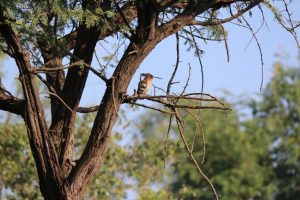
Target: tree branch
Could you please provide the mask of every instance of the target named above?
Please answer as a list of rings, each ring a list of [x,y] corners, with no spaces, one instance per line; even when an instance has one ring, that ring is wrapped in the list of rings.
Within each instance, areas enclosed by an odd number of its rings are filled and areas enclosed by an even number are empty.
[[[250,10],[254,7],[258,5],[260,3],[264,1],[262,0],[253,0],[250,5],[244,9],[243,10],[239,10],[236,14],[232,15],[232,16],[225,19],[219,19],[215,21],[202,21],[192,20],[190,24],[188,25],[192,25],[209,26],[215,26],[229,22],[241,16],[245,13]]]
[[[9,95],[3,94],[5,93],[0,92],[0,109],[6,111],[7,111],[14,114],[19,115],[24,118],[25,110],[25,101]]]

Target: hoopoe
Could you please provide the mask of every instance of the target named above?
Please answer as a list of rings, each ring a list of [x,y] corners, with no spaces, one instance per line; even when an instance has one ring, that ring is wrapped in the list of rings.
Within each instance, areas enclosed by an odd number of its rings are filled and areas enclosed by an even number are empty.
[[[144,76],[144,79],[141,79],[138,85],[137,94],[138,95],[147,95],[148,92],[152,85],[152,83],[154,76],[152,74],[148,73],[143,73],[142,72],[141,77]]]

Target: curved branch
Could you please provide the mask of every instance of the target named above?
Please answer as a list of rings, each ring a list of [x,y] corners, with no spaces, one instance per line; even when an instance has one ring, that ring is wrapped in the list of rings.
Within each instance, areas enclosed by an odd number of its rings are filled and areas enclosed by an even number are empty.
[[[229,17],[225,19],[219,19],[215,21],[208,21],[204,22],[202,21],[192,20],[190,24],[188,25],[192,25],[209,26],[215,26],[229,22],[232,20],[237,18],[241,16],[245,13],[250,10],[254,7],[258,5],[260,3],[264,1],[262,0],[254,0],[249,6],[244,9],[239,11],[235,14],[230,17]]]

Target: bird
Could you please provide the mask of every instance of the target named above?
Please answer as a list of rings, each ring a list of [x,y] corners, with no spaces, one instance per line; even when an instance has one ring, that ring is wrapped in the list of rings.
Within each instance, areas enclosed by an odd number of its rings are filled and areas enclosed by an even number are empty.
[[[147,92],[148,94],[150,87],[151,89],[153,78],[155,77],[152,74],[148,73],[143,73],[142,72],[140,81],[138,85],[137,94],[138,96],[143,95],[147,95]],[[141,78],[144,77],[143,79]]]

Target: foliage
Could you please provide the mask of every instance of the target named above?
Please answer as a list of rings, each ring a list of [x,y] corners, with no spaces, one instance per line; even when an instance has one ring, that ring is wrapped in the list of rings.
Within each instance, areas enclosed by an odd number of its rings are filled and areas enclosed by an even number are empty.
[[[276,184],[277,189],[275,193],[275,200],[290,199],[297,199],[300,191],[298,187],[300,183],[299,173],[300,159],[300,134],[300,110],[299,106],[300,94],[300,68],[284,66],[281,62],[277,62],[274,67],[273,76],[265,91],[263,92],[262,99],[259,104],[252,104],[253,115],[256,126],[266,135],[271,138],[272,144],[270,147],[270,164],[273,168],[275,175],[274,181]]]
[[[39,191],[39,187],[38,182],[34,161],[32,157],[28,141],[25,127],[21,124],[14,124],[10,121],[6,121],[5,124],[0,123],[0,137],[2,138],[0,141],[0,181],[3,185],[2,192],[6,192],[8,199],[43,199]]]

